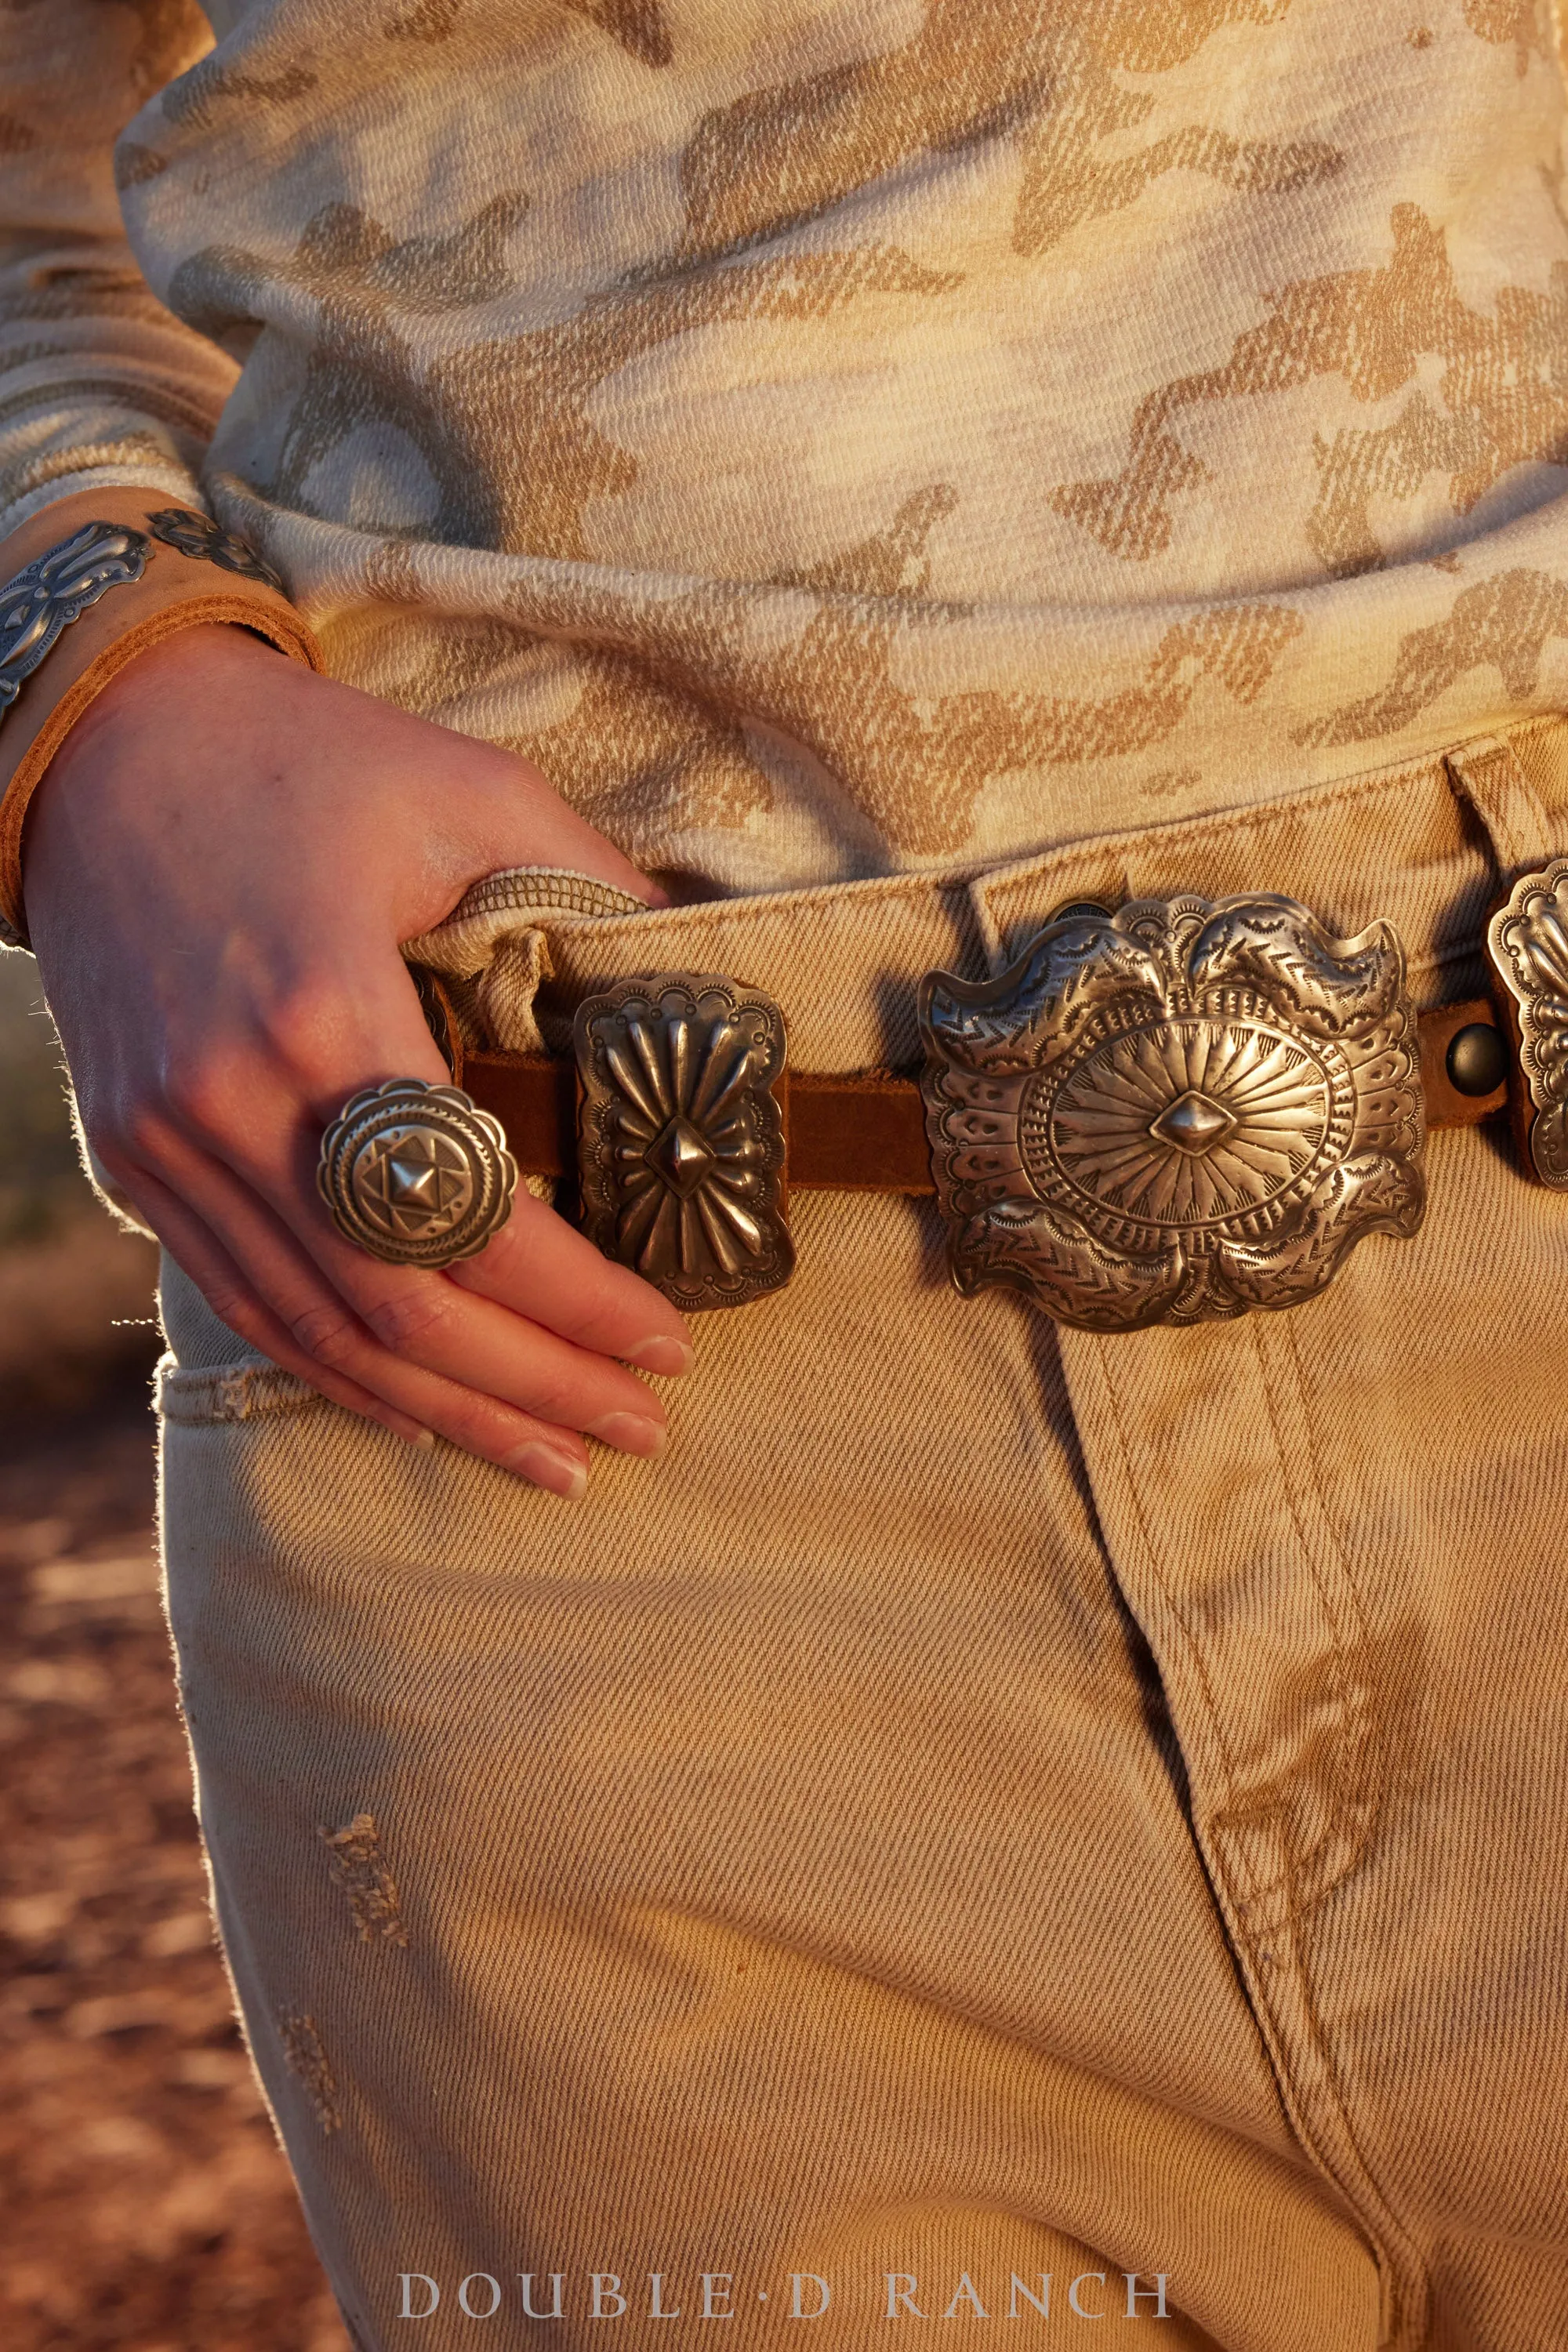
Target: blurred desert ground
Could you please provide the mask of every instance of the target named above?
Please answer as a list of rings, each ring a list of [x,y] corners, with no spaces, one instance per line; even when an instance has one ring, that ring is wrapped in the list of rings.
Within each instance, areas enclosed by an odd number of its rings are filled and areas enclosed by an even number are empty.
[[[238,2037],[211,1928],[155,1568],[150,1372],[156,1355],[153,1245],[116,1229],[79,1174],[65,1104],[58,1051],[29,958],[0,953],[0,2154],[9,2250],[0,2272],[0,2346],[18,2352],[348,2352]]]

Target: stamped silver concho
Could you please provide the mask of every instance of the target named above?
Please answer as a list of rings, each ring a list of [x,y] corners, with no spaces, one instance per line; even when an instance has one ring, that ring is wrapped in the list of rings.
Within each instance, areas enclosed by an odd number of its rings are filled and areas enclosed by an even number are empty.
[[[976,985],[937,972],[922,982],[919,1014],[928,1059],[922,1082],[938,1193],[951,1228],[952,1276],[963,1293],[997,1282],[1022,1289],[1062,1322],[1108,1332],[1292,1306],[1321,1290],[1353,1244],[1373,1231],[1410,1236],[1423,1217],[1425,1117],[1415,1015],[1405,995],[1403,950],[1391,927],[1378,922],[1349,940],[1332,938],[1308,909],[1283,897],[1256,896],[1209,902],[1195,898],[1065,908],[999,980]]]
[[[1558,859],[1542,870],[1523,875],[1489,925],[1488,943],[1491,960],[1511,1000],[1517,1027],[1520,1059],[1529,1097],[1526,1144],[1535,1175],[1553,1189],[1568,1189],[1568,859]]]
[[[90,521],[68,539],[45,552],[0,587],[0,720],[16,698],[23,683],[41,664],[67,627],[112,587],[137,582],[145,571],[151,544],[145,535],[131,528],[101,521]]]
[[[500,1123],[458,1087],[399,1078],[353,1096],[323,1136],[318,1171],[318,1185],[339,1229],[351,1242],[384,1261],[440,1268],[480,1250],[510,1215],[518,1174]]]
[[[227,530],[203,512],[175,508],[151,514],[147,518],[153,536],[191,559],[210,562],[221,569],[284,593],[282,577],[244,539]]]
[[[780,1107],[771,1090],[785,1067],[785,1034],[782,1015],[769,997],[723,978],[682,973],[627,980],[583,1003],[575,1015],[574,1040],[583,1096],[578,1129],[583,1229],[603,1252],[637,1270],[686,1310],[742,1305],[784,1285],[794,1269],[794,1250],[783,1211],[784,1131]]]

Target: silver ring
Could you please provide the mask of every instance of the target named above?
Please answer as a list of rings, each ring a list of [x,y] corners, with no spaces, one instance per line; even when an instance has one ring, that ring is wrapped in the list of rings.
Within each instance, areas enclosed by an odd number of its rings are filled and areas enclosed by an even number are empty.
[[[507,1220],[511,1209],[519,1174],[500,1123],[457,1087],[402,1077],[354,1095],[322,1136],[317,1183],[339,1232],[352,1243],[384,1261],[439,1268],[479,1252]]]

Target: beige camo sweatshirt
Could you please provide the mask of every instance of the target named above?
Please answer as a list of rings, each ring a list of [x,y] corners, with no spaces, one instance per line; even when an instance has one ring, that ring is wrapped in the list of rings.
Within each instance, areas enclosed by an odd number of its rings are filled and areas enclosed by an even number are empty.
[[[1568,702],[1568,254],[1562,67],[1549,0],[0,0],[0,530],[93,482],[201,493],[279,565],[342,677],[454,727],[519,749],[637,859],[724,893],[1006,856],[1061,839],[1276,795]]]

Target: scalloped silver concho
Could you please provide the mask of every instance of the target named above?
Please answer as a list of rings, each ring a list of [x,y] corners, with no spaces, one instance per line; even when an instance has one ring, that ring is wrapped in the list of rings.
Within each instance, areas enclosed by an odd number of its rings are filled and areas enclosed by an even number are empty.
[[[1528,1149],[1537,1177],[1553,1189],[1568,1189],[1568,859],[1556,859],[1543,870],[1523,874],[1489,926],[1489,948],[1492,961],[1512,1001],[1519,1032],[1521,1063],[1529,1096]]]
[[[794,1271],[794,1250],[784,1212],[784,1136],[780,1107],[773,1091],[785,1067],[786,1044],[783,1016],[770,997],[720,976],[668,972],[624,981],[578,1006],[574,1033],[583,1098],[578,1129],[584,1230],[603,1252],[643,1274],[685,1310],[743,1305],[783,1286]]]
[[[1423,1216],[1425,1117],[1414,1013],[1405,996],[1403,949],[1386,923],[1338,940],[1303,907],[1283,897],[1256,896],[1209,902],[1194,898],[1066,908],[999,980],[975,985],[940,972],[921,982],[919,1014],[928,1059],[922,1082],[938,1193],[951,1230],[953,1278],[963,1292],[997,1282],[1022,1288],[1060,1321],[1101,1331],[1198,1320],[1293,1305],[1321,1290],[1353,1244],[1371,1231],[1412,1235]]]

